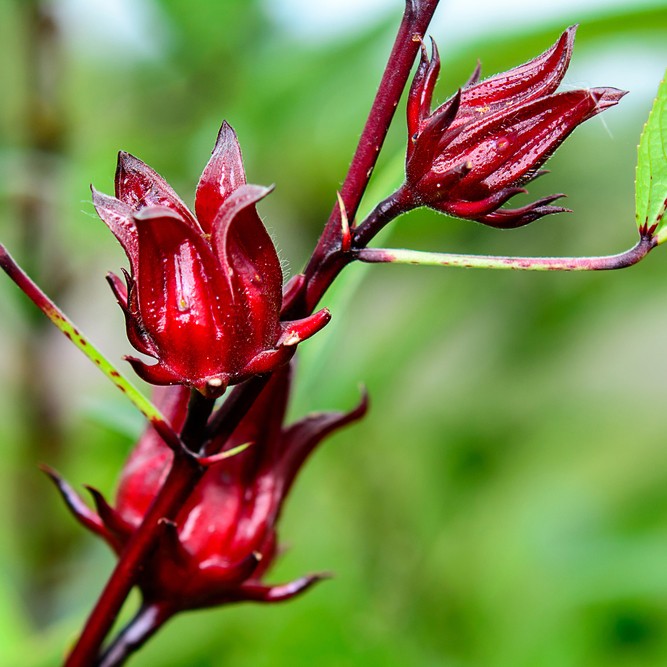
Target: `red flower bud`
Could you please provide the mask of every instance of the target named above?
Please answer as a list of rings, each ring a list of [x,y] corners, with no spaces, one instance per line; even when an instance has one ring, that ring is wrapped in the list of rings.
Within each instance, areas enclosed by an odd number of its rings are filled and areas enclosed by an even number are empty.
[[[179,611],[239,601],[275,602],[291,598],[322,578],[318,575],[309,575],[283,585],[267,585],[262,579],[277,554],[276,524],[284,501],[298,471],[315,447],[330,433],[362,417],[367,409],[367,397],[350,413],[318,413],[287,427],[283,426],[290,387],[290,366],[286,365],[276,372],[223,448],[227,450],[245,443],[252,443],[246,450],[230,458],[211,464],[174,522],[164,522],[159,544],[137,580],[145,603],[159,608],[165,618]],[[167,475],[173,454],[153,429],[149,428],[139,441],[122,473],[114,509],[94,490],[97,513],[92,512],[64,481],[50,471],[68,505],[80,522],[104,538],[116,552],[120,553],[145,514]],[[175,428],[182,428],[190,392],[184,386],[158,388],[154,396],[156,403]]]
[[[401,197],[415,205],[425,205],[454,216],[475,220],[494,227],[507,228],[522,226],[542,216],[568,210],[548,204],[564,195],[553,195],[516,210],[499,208],[513,195],[527,191],[520,187],[543,173],[539,168],[578,125],[618,102],[626,92],[611,88],[577,90],[554,94],[570,63],[576,26],[568,29],[550,49],[530,62],[478,83],[479,67],[469,82],[450,99],[432,112],[431,103],[440,63],[435,43],[430,61],[424,47],[408,98],[407,117],[409,134],[406,167],[406,181]]]
[[[153,384],[182,384],[193,387],[209,397],[220,395],[230,383],[237,383],[254,374],[271,371],[291,358],[295,344],[319,331],[329,320],[329,313],[325,309],[303,320],[280,323],[283,278],[278,254],[254,206],[270,192],[270,188],[246,184],[240,149],[233,129],[225,122],[221,128],[212,156],[201,177],[196,194],[196,218],[160,175],[128,153],[119,153],[114,198],[92,190],[95,209],[124,248],[130,262],[130,273],[125,273],[125,284],[113,273],[108,280],[126,317],[128,339],[137,350],[158,360],[154,366],[129,357],[138,375]]]

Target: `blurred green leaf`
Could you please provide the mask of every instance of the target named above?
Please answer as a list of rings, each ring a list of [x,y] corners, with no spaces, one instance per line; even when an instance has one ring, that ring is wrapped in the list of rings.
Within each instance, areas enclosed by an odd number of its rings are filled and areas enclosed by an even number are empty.
[[[659,242],[663,242],[667,237],[667,230],[662,222],[667,202],[667,77],[660,84],[656,98],[640,139],[636,177],[636,221],[639,226],[659,224],[657,232]]]

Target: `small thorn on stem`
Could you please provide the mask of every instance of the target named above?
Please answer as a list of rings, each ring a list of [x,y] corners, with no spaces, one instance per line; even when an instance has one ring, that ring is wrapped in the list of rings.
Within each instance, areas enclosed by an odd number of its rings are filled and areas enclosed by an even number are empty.
[[[340,192],[336,193],[340,210],[341,222],[341,247],[344,252],[348,252],[351,248],[352,240],[349,221],[344,203]]]
[[[196,458],[198,464],[204,467],[209,467],[239,454],[246,450],[248,448],[255,444],[254,442],[248,442],[228,450],[226,450],[210,456],[204,456]]]
[[[295,345],[301,342],[301,338],[297,332],[292,332],[281,341],[281,346],[286,347],[290,347]]]

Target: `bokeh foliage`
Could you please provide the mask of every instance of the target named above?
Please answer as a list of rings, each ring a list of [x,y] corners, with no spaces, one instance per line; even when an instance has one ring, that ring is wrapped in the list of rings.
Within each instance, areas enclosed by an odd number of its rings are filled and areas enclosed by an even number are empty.
[[[353,405],[359,381],[368,384],[373,407],[366,421],[337,436],[309,463],[288,505],[281,534],[290,547],[272,577],[277,581],[309,571],[332,570],[337,576],[294,603],[274,607],[240,606],[177,617],[133,662],[138,666],[289,666],[618,667],[667,664],[667,443],[662,407],[667,398],[666,313],[667,256],[659,250],[635,268],[610,274],[503,274],[408,267],[351,267],[326,300],[335,317],[329,329],[304,346],[294,413]],[[265,2],[152,0],[136,4],[150,9],[144,55],[127,47],[77,47],[61,2],[0,2],[3,90],[0,110],[1,238],[72,317],[114,359],[129,351],[120,314],[102,277],[125,262],[120,249],[91,211],[88,183],[110,193],[116,149],[128,150],[158,169],[188,201],[223,117],[236,127],[251,181],[278,186],[261,210],[290,271],[299,271],[331,207],[373,95],[396,23],[393,19],[333,41],[300,41],[270,21]],[[111,496],[119,468],[142,424],[121,396],[29,308],[8,281],[0,281],[3,307],[0,364],[4,381],[0,415],[0,664],[35,667],[57,664],[110,570],[112,557],[72,522],[35,466],[50,462],[76,485],[92,484]],[[530,186],[533,197],[563,190],[575,211],[507,234],[422,211],[409,215],[391,230],[391,245],[446,251],[528,254],[599,254],[621,250],[635,243],[633,183],[637,141],[652,100],[641,94],[578,130],[549,164],[553,173]],[[440,100],[466,79],[479,56],[488,75],[521,62],[547,47],[568,24],[581,21],[570,85],[622,85],[604,65],[610,47],[631,63],[648,50],[664,72],[667,7],[629,3],[580,15],[574,10],[530,27],[501,24],[497,32],[451,48],[440,39],[444,63]],[[378,197],[400,178],[404,125],[399,115],[372,188]],[[54,27],[38,19],[40,4],[62,17]],[[580,81],[577,67],[586,61],[595,81]],[[434,30],[448,33],[446,2]]]

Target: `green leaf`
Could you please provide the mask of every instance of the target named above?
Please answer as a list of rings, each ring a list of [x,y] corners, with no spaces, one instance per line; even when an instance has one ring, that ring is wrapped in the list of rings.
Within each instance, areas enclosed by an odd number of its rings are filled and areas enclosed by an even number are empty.
[[[667,77],[665,77],[659,86],[658,93],[641,137],[638,152],[638,160],[636,174],[636,220],[639,227],[658,225],[656,232],[659,244],[667,238],[667,229],[663,218],[667,201]]]

